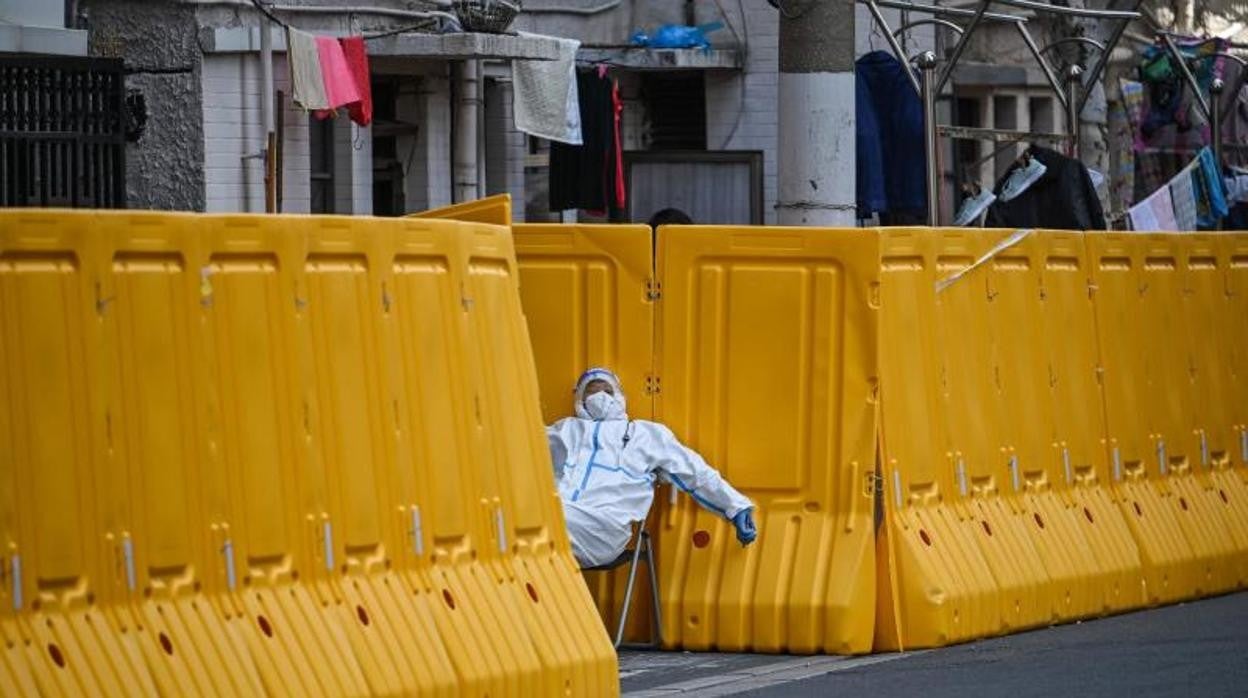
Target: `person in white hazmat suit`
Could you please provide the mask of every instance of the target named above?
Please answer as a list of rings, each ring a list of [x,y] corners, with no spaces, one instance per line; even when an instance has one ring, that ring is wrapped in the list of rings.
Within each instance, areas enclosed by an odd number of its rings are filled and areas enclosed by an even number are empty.
[[[734,488],[696,452],[682,444],[668,427],[649,421],[628,419],[625,396],[618,378],[608,369],[592,368],[579,377],[575,391],[575,417],[564,418],[547,428],[556,484],[562,501],[573,552],[581,567],[601,566],[617,559],[630,542],[632,522],[644,521],[653,501],[655,481],[660,475],[694,498],[700,505],[732,522],[739,542],[747,546],[758,536],[753,519],[753,503]]]

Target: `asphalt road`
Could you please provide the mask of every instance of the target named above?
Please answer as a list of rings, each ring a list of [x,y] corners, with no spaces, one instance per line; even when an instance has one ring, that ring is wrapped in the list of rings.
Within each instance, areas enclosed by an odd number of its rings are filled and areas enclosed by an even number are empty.
[[[1244,593],[1002,637],[937,650],[857,657],[782,657],[757,655],[627,652],[621,655],[621,687],[626,696],[844,696],[950,698],[974,696],[1008,696],[1012,698],[1035,696],[1248,696],[1248,594]]]

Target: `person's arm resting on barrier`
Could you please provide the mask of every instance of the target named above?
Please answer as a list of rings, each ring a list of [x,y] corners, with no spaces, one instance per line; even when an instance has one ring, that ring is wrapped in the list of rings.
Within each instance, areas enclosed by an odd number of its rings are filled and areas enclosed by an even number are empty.
[[[645,454],[654,464],[677,487],[688,494],[703,507],[725,518],[733,524],[740,542],[747,545],[755,540],[757,533],[752,514],[754,506],[752,502],[729,484],[718,471],[708,464],[698,453],[681,443],[667,427],[656,424],[657,433],[650,453]]]

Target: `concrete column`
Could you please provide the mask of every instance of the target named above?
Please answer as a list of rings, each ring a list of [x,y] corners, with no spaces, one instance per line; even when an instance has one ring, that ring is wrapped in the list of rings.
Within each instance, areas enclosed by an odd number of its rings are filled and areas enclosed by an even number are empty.
[[[835,226],[850,227],[856,225],[855,80],[854,75],[855,9],[853,0],[781,0],[779,48],[778,221],[781,225]]]
[[[445,73],[420,76],[415,93],[407,89],[401,90],[396,103],[397,116],[400,121],[417,125],[417,131],[399,137],[397,147],[405,166],[404,187],[405,206],[409,212],[417,212],[450,204],[452,200],[451,148],[448,136],[451,125],[450,85]]]

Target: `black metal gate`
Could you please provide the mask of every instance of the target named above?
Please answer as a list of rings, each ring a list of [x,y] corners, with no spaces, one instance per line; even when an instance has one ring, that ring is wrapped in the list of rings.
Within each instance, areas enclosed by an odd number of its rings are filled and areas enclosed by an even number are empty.
[[[0,57],[0,206],[125,208],[125,149],[124,82],[122,60],[112,59],[17,55]]]

